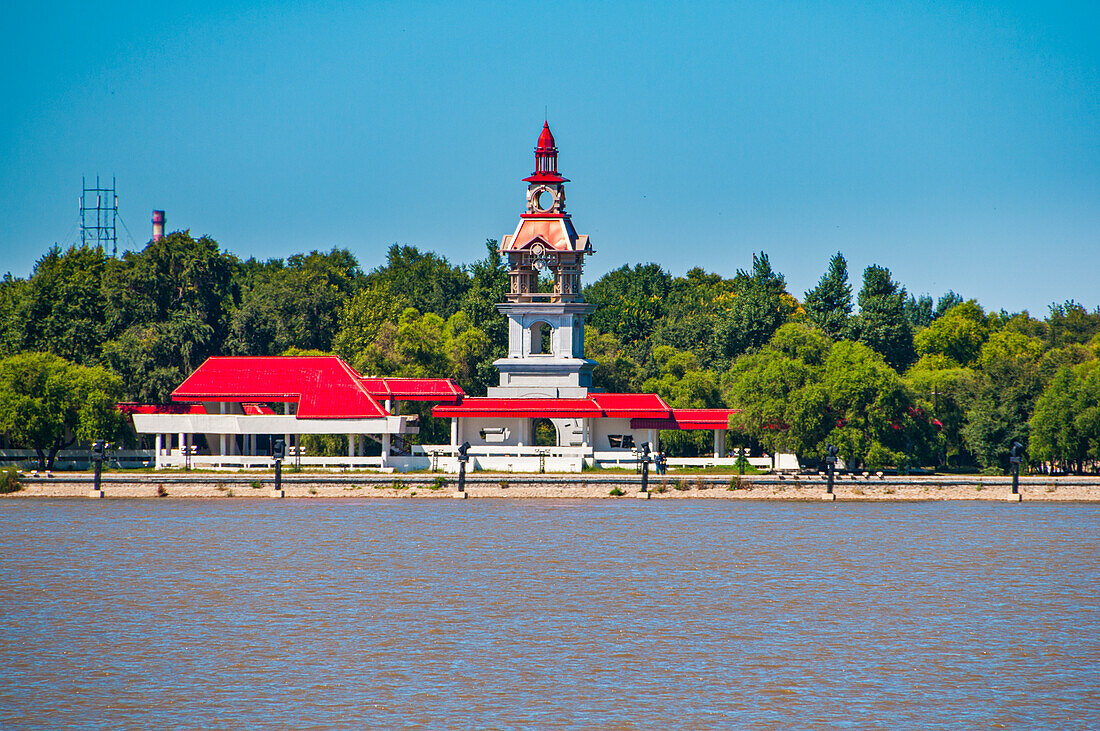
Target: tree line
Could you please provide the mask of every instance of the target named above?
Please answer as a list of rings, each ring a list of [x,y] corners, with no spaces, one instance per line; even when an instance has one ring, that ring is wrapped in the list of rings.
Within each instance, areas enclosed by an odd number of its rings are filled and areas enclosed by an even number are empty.
[[[797,298],[763,252],[753,255],[750,267],[728,278],[697,268],[675,277],[655,263],[619,267],[584,287],[584,298],[597,306],[586,327],[586,351],[600,363],[594,372],[596,386],[616,392],[657,392],[673,407],[735,407],[731,439],[754,450],[794,451],[805,459],[819,459],[833,442],[848,461],[865,467],[930,465],[997,470],[1007,465],[1008,445],[1014,438],[1028,445],[1030,457],[1078,471],[1100,457],[1100,312],[1071,301],[1052,305],[1042,320],[1027,313],[991,312],[951,291],[938,298],[910,295],[884,266],[867,267],[854,293],[843,254],[833,255],[817,285]],[[73,440],[118,433],[122,427],[109,412],[114,401],[167,402],[171,391],[209,355],[337,354],[366,375],[452,377],[472,396],[498,380],[491,362],[507,353],[506,320],[494,307],[508,292],[507,268],[491,239],[483,258],[462,266],[417,247],[392,245],[384,264],[365,273],[352,253],[342,249],[270,259],[239,259],[211,239],[179,231],[114,259],[95,246],[51,247],[26,279],[7,275],[0,282],[0,428],[8,444],[55,452]],[[670,455],[707,453],[708,433],[664,432],[661,441]],[[446,429],[422,407],[422,442],[446,440]],[[337,448],[317,438],[315,449]]]

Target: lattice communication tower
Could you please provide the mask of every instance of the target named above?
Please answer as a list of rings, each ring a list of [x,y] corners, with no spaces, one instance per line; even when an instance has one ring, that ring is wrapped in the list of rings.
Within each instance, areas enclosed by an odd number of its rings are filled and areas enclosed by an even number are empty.
[[[81,245],[95,244],[111,252],[111,256],[117,256],[117,236],[118,202],[115,179],[113,177],[109,188],[96,176],[95,187],[88,187],[86,178],[82,178],[83,191],[80,200]]]

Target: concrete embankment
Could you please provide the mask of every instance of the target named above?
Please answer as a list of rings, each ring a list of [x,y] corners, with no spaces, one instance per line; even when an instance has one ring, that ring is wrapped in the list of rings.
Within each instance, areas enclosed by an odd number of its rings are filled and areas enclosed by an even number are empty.
[[[839,478],[833,487],[836,501],[1022,500],[1027,501],[1100,501],[1100,477],[1020,477],[1020,498],[1011,495],[1011,477],[955,476],[877,477]],[[101,493],[94,493],[91,473],[59,473],[51,477],[24,477],[22,490],[2,497],[17,499],[41,497],[104,498],[269,498],[275,496],[273,475],[269,473],[222,473],[104,474]],[[471,498],[540,498],[577,499],[646,497],[640,494],[641,476],[634,474],[602,474],[598,472],[571,475],[478,473],[466,477],[466,495]],[[283,498],[454,498],[457,492],[457,476],[415,473],[390,475],[358,473],[295,473],[283,475]],[[733,481],[729,475],[669,475],[651,477],[649,499],[701,498],[706,499],[818,500],[825,498],[825,479],[818,476],[747,476]],[[621,491],[623,496],[611,496],[612,491]]]

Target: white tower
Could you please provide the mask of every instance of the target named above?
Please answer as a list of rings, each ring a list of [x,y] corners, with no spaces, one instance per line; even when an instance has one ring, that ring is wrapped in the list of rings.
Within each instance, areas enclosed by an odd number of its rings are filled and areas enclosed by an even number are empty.
[[[557,151],[548,123],[544,123],[535,152],[536,168],[532,175],[523,180],[528,183],[526,208],[514,233],[503,238],[499,251],[508,255],[510,279],[508,301],[496,307],[509,318],[509,356],[493,362],[500,372],[500,386],[489,388],[488,397],[521,397],[572,398],[585,396],[591,388],[591,372],[596,362],[584,358],[584,319],[594,308],[582,301],[580,284],[584,256],[593,253],[588,237],[577,233],[565,208],[565,179],[557,171]],[[538,274],[548,268],[554,276],[553,292],[537,293]]]

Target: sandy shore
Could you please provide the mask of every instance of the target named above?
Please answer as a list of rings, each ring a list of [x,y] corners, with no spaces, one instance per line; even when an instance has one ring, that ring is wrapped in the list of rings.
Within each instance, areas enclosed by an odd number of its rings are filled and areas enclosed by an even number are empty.
[[[1100,477],[1021,477],[1019,499],[1011,494],[1011,478],[966,476],[871,477],[837,479],[833,490],[837,501],[865,501],[996,500],[1100,502]],[[104,474],[101,493],[94,493],[91,473],[59,473],[52,477],[26,477],[23,490],[0,498],[13,499],[42,498],[275,498],[273,475],[269,473]],[[617,499],[647,497],[640,492],[640,476],[633,474],[530,475],[477,473],[466,478],[466,493],[469,498]],[[407,474],[403,475],[355,474],[284,474],[282,498],[395,498],[436,499],[457,497],[456,475]],[[745,477],[731,490],[731,477],[722,475],[651,477],[648,499],[825,500],[825,481],[822,477],[762,476]]]

